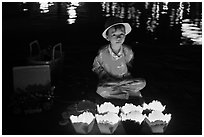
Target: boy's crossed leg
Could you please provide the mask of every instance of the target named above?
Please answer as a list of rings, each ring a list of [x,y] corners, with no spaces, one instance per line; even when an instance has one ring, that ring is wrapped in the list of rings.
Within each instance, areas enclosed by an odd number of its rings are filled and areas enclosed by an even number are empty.
[[[144,88],[146,84],[145,80],[139,79],[134,79],[132,80],[126,80],[119,82],[104,83],[103,85],[98,86],[97,93],[103,97],[106,98],[112,98],[123,99],[127,99],[130,97],[128,96],[133,96],[142,97],[140,90]]]

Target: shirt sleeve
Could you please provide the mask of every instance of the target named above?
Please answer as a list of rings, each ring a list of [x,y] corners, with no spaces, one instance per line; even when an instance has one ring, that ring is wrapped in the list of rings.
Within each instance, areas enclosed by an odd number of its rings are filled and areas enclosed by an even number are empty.
[[[105,72],[103,65],[102,57],[102,53],[98,52],[100,53],[95,57],[93,64],[93,66],[92,71],[96,73],[101,75],[102,74]]]
[[[125,57],[127,65],[128,63],[132,63],[130,62],[132,61],[134,57],[134,53],[133,53],[132,49],[128,48],[125,48]]]
[[[97,55],[94,60],[93,65],[92,71],[95,71],[93,72],[97,71],[97,68],[98,70],[100,66],[101,68],[101,60],[100,55]]]

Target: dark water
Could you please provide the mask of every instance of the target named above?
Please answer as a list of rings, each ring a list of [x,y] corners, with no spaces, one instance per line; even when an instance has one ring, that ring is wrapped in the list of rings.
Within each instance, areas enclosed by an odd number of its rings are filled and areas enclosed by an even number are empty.
[[[169,108],[169,112],[173,113],[173,119],[166,134],[201,134],[201,129],[202,125],[201,121],[202,117],[201,109],[202,97],[201,98],[202,90],[202,39],[202,3],[177,2],[162,3],[154,2],[150,3],[146,2],[129,3],[102,3],[86,3],[82,2],[78,3],[73,3],[69,2],[65,3],[25,3],[9,3],[3,2],[2,7],[2,67],[3,115],[3,130],[4,134],[73,134],[73,132],[66,131],[62,128],[58,126],[58,122],[61,117],[61,112],[63,112],[69,102],[86,98],[94,100],[99,97],[95,93],[97,81],[96,77],[91,71],[93,60],[101,46],[107,43],[101,35],[104,29],[104,23],[106,18],[110,16],[118,16],[122,18],[132,26],[132,31],[127,37],[125,43],[130,45],[135,53],[134,65],[135,69],[133,73],[134,76],[146,78],[147,86],[142,92],[146,102],[155,99],[162,100]],[[45,114],[26,117],[19,117],[6,113],[7,107],[10,101],[9,98],[13,92],[12,69],[15,66],[27,65],[26,59],[29,55],[29,43],[34,40],[38,40],[42,48],[46,48],[55,44],[61,42],[65,54],[62,75],[56,86],[56,94],[59,98],[51,111]],[[44,119],[43,122],[37,122],[39,118]],[[50,131],[53,127],[55,130]]]
[[[39,30],[54,30],[65,29],[70,27],[74,28],[76,26],[75,30],[80,30],[79,26],[88,27],[90,26],[92,29],[95,25],[97,28],[97,33],[103,30],[104,19],[109,16],[118,16],[124,19],[125,21],[130,23],[134,30],[132,34],[132,37],[130,36],[131,41],[144,43],[144,38],[147,42],[152,43],[159,42],[159,44],[165,44],[169,42],[175,44],[184,45],[188,44],[197,45],[201,45],[201,36],[202,22],[201,18],[202,9],[201,11],[202,4],[194,2],[191,3],[187,2],[169,2],[164,3],[160,2],[154,2],[150,3],[146,2],[130,3],[118,3],[114,2],[88,3],[79,2],[71,3],[72,2],[64,3],[55,3],[51,2],[47,3],[25,3],[3,3],[3,23],[6,23],[2,29],[7,30],[19,29],[22,31],[29,31],[31,32]],[[188,39],[192,43],[187,43]],[[52,35],[56,37],[54,33]],[[97,41],[96,39],[91,41]]]

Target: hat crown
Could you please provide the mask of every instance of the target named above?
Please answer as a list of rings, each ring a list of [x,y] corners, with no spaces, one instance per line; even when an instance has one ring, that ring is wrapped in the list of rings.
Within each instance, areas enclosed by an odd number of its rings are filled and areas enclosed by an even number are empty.
[[[123,20],[121,18],[117,17],[111,17],[109,18],[108,18],[105,24],[105,28],[106,30],[109,26],[119,23],[123,23]]]
[[[130,27],[129,23],[124,23],[122,19],[118,17],[112,16],[114,17],[109,17],[105,23],[104,27],[105,25],[105,29],[102,34],[102,35],[106,40],[107,36],[107,32],[109,29],[110,28],[113,26],[117,25],[115,24],[120,24],[124,25],[125,29],[125,34],[126,36],[129,32],[130,34],[131,29],[131,25]]]

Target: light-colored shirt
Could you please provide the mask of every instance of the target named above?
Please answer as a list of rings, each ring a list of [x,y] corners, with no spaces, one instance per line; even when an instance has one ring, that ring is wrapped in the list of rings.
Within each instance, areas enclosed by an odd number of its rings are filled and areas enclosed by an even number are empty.
[[[100,50],[99,49],[99,54],[95,57],[93,65],[93,69],[92,70],[96,72],[99,72],[99,70],[103,69],[107,72],[113,75],[114,76],[120,77],[128,73],[127,64],[128,63],[133,59],[133,53],[131,49],[128,46],[124,45],[121,48],[118,54],[116,55],[111,48],[110,45],[106,45],[105,47]]]

